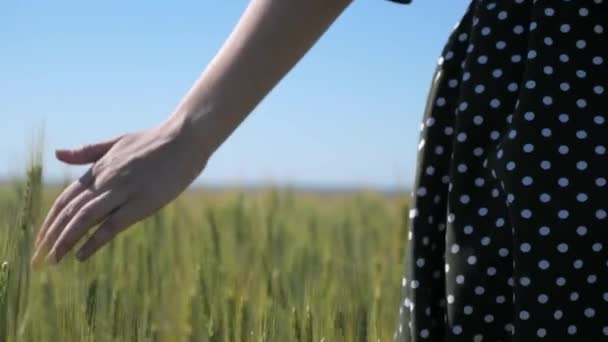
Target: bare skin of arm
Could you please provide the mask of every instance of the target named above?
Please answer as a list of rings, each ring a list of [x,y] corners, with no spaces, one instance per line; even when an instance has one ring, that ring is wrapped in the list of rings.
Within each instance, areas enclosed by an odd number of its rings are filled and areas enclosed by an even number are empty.
[[[211,156],[257,105],[305,54],[348,6],[352,0],[252,0],[233,31],[220,50],[170,116],[156,127],[125,134],[115,138],[76,149],[56,151],[56,158],[68,164],[93,164],[89,170],[60,194],[49,211],[37,235],[32,264],[37,267],[44,263],[57,264],[95,225],[100,225],[76,253],[78,260],[85,260],[124,230],[162,208],[182,193],[203,170]]]

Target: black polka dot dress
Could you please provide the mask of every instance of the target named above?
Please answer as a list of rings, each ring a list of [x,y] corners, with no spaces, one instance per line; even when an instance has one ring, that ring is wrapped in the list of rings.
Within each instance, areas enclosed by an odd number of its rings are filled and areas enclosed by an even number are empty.
[[[500,342],[561,341],[608,341],[608,111],[608,0],[474,0],[451,34],[438,62],[420,129],[417,169],[409,214],[410,228],[407,244],[399,316],[394,336],[399,342],[444,341]]]

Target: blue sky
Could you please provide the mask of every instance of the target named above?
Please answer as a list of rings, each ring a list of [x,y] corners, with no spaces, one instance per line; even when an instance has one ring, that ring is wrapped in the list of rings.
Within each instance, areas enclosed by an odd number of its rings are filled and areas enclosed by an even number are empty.
[[[326,186],[410,187],[414,179],[419,127],[428,89],[437,58],[448,35],[463,13],[468,0],[431,1],[415,0],[412,5],[404,6],[381,0],[355,0],[318,43],[264,100],[213,157],[197,183],[234,185],[257,183],[292,184]],[[231,31],[247,4],[246,0],[148,1],[114,1],[92,2],[55,0],[32,2],[4,1],[0,3],[0,39],[2,46],[0,71],[0,178],[14,177],[22,172],[27,162],[32,139],[41,128],[45,130],[44,149],[45,179],[50,181],[79,176],[87,168],[66,166],[53,159],[54,148],[77,146],[157,124],[169,114],[215,54]]]

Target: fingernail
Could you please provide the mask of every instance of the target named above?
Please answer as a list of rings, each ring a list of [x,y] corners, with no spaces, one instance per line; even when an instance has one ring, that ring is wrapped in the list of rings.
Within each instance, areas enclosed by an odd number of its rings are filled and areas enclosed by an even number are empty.
[[[34,262],[38,261],[39,257],[39,250],[40,249],[36,248],[32,257],[32,262]]]
[[[36,252],[32,258],[30,262],[31,266],[35,269],[39,269],[42,265],[42,264],[41,260],[39,256],[39,252]]]
[[[51,252],[50,253],[46,255],[45,260],[44,258],[45,263],[52,265],[56,264],[57,262],[56,256],[55,253]]]

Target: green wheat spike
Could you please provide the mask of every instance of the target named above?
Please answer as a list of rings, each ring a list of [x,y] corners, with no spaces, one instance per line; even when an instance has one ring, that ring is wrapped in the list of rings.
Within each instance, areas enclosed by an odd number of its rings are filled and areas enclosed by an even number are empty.
[[[241,332],[240,341],[246,341],[250,339],[249,333],[251,320],[252,320],[248,301],[247,299],[243,299],[241,302],[241,309],[240,307],[241,315],[241,322],[240,326]]]
[[[309,306],[307,304],[306,310],[305,327],[305,331],[306,341],[308,342],[312,342],[313,340],[313,318],[312,313]]]
[[[358,341],[363,342],[367,342],[368,340],[368,336],[367,315],[367,309],[365,306],[361,306],[361,307],[358,313],[357,331]]]
[[[94,331],[95,323],[96,306],[97,294],[98,282],[95,278],[90,284],[88,289],[86,303],[86,314],[87,322],[88,326],[92,332]]]
[[[293,333],[295,342],[301,342],[302,338],[301,337],[302,333],[300,325],[300,321],[298,316],[298,312],[296,308],[292,306],[292,314],[291,316]]]
[[[8,313],[8,288],[9,274],[10,270],[8,262],[4,261],[0,267],[0,341],[6,341],[8,333],[7,334],[8,323],[7,319]]]

